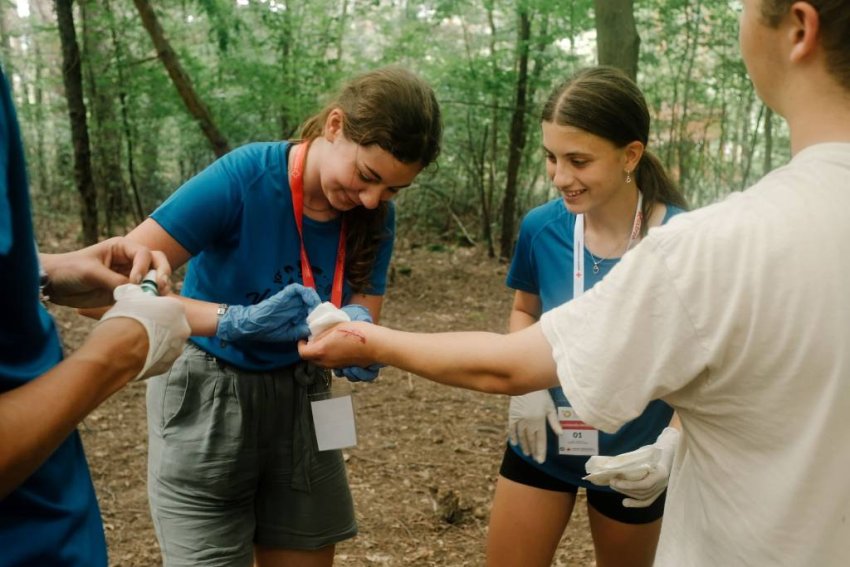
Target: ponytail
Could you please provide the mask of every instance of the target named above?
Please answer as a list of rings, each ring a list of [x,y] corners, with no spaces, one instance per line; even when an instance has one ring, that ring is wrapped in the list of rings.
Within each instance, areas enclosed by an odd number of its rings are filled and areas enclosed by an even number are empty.
[[[688,206],[687,201],[669,176],[657,157],[646,149],[634,173],[635,182],[643,194],[643,204],[642,208],[643,218],[648,220],[655,203],[662,203],[666,205],[672,205],[687,210]],[[649,227],[648,222],[644,222],[641,229],[641,236],[645,236]]]

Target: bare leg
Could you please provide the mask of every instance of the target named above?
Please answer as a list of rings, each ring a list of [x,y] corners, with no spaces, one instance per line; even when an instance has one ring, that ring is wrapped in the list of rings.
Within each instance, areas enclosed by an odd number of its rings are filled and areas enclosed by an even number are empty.
[[[334,560],[335,546],[332,545],[318,550],[299,550],[272,548],[259,546],[255,546],[255,567],[332,567]]]
[[[597,567],[650,567],[653,563],[661,527],[662,519],[648,524],[628,524],[614,520],[603,515],[588,504],[588,513],[595,551]]]
[[[497,482],[490,518],[486,552],[486,566],[491,567],[549,567],[564,531],[569,521],[575,502],[575,494],[540,489],[515,482],[500,476]]]

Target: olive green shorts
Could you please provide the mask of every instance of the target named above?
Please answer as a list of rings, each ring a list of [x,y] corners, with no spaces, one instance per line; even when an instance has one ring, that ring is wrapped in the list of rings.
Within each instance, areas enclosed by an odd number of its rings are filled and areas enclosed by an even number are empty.
[[[329,388],[325,378],[305,378],[307,370],[315,377],[322,375],[302,363],[271,372],[247,372],[222,363],[190,344],[168,373],[149,380],[147,398],[149,441],[148,486],[152,515],[165,566],[231,566],[252,565],[254,544],[276,548],[310,550],[323,548],[354,536],[357,532],[352,501],[341,451],[317,451],[308,400]]]

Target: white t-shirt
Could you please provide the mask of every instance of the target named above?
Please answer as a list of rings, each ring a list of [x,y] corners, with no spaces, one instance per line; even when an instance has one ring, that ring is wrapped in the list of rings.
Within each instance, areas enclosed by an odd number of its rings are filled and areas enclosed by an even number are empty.
[[[561,385],[582,420],[609,433],[641,413],[648,402],[659,397],[674,406],[682,421],[684,433],[673,468],[656,564],[666,566],[850,566],[850,143],[811,146],[747,191],[733,195],[722,202],[672,219],[668,225],[654,229],[605,279],[580,298],[542,315],[542,330],[552,346]]]

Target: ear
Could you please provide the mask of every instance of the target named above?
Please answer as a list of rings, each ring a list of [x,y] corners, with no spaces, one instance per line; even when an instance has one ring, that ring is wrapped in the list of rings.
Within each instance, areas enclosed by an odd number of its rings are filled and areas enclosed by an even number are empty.
[[[817,49],[820,37],[819,30],[819,15],[816,9],[808,2],[795,2],[790,8],[788,15],[789,27],[788,31],[791,48],[789,55],[792,62],[798,63],[811,56]]]
[[[642,142],[636,140],[623,147],[625,161],[624,168],[626,171],[633,172],[636,168],[644,152],[645,147]]]
[[[333,108],[328,114],[323,129],[323,135],[329,142],[333,142],[338,136],[342,135],[343,130],[344,114],[341,108]]]

